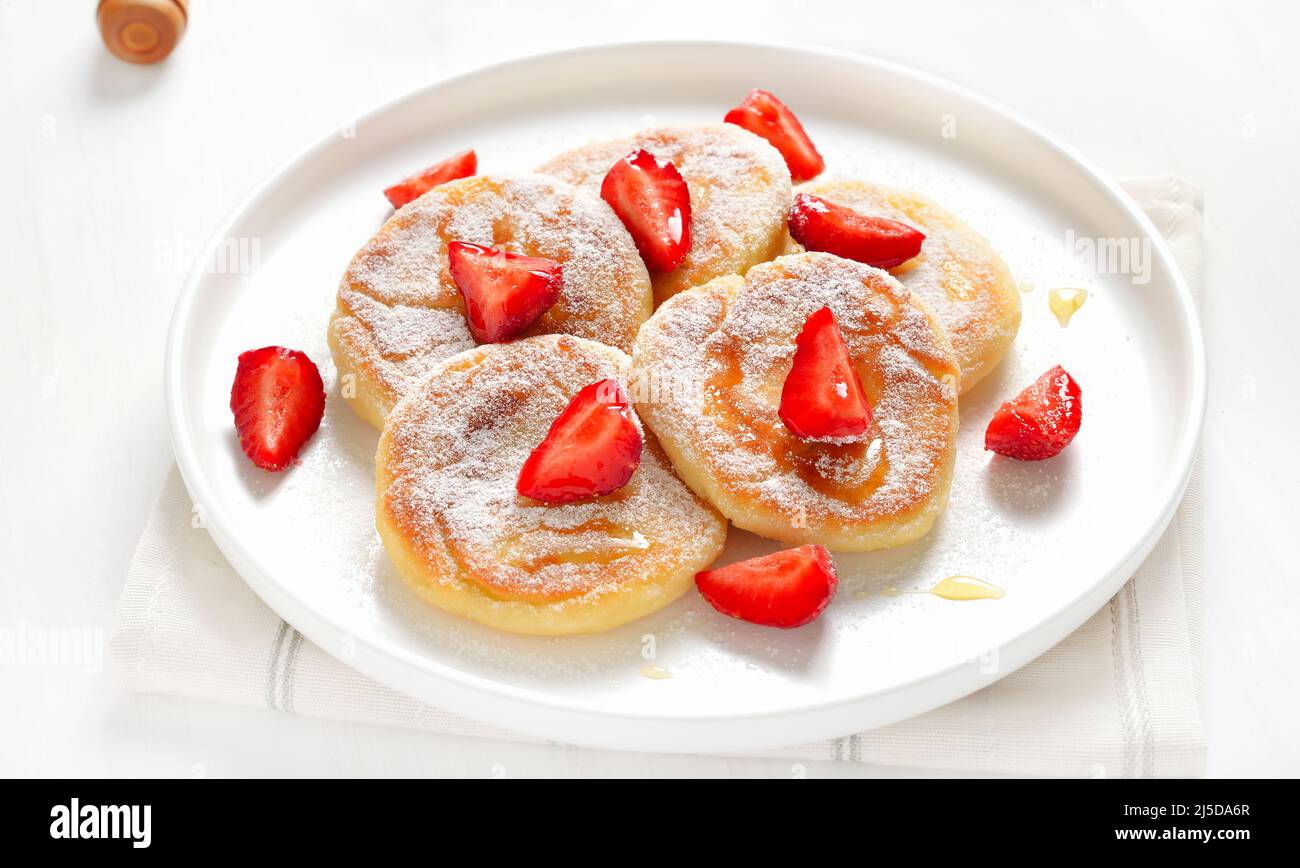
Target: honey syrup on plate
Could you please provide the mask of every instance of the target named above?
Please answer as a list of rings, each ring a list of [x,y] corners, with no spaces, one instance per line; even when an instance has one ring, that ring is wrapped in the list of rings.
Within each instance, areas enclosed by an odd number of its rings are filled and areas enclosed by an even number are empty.
[[[1060,288],[1051,290],[1049,294],[1049,306],[1062,328],[1067,327],[1073,316],[1083,305],[1088,297],[1088,293],[1085,289],[1073,288]]]
[[[983,580],[974,577],[962,575],[953,575],[944,579],[931,588],[926,592],[947,600],[960,601],[988,599],[999,599],[1005,596],[1005,591],[1001,588]]]
[[[952,601],[965,601],[991,599],[1002,599],[1005,595],[1005,590],[989,582],[975,577],[963,575],[952,575],[943,579],[928,589],[909,591],[903,591],[895,587],[887,587],[877,592],[860,594],[861,597],[878,596],[894,597],[904,594],[926,594]]]

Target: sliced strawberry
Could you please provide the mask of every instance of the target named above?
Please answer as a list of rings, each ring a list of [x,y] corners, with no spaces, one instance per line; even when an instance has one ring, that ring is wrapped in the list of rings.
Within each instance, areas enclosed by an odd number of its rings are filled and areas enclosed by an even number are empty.
[[[634,421],[627,396],[617,380],[607,379],[588,385],[579,391],[552,424],[545,437],[524,463],[517,481],[517,493],[548,503],[563,503],[583,498],[608,494],[627,484],[638,466],[643,446],[641,435]]]
[[[563,270],[560,264],[550,259],[526,256],[466,242],[454,241],[448,245],[449,271],[465,301],[467,324],[472,335],[481,343],[501,342],[517,336],[557,302],[563,287]]]
[[[881,217],[869,216],[806,193],[799,193],[795,197],[788,219],[788,227],[792,236],[808,250],[825,252],[880,268],[892,268],[918,255],[926,235],[905,223]]]
[[[1049,370],[1012,400],[1005,403],[996,411],[986,431],[986,449],[1019,460],[1043,460],[1059,454],[1073,439],[1080,429],[1082,417],[1080,388],[1071,376],[1059,365]]]
[[[275,345],[245,352],[240,355],[231,394],[230,405],[243,451],[256,466],[266,471],[281,471],[291,464],[304,444],[317,430],[323,417],[325,398],[323,383],[317,367],[306,354]]]
[[[807,440],[835,441],[858,436],[866,431],[871,421],[871,412],[836,320],[829,307],[823,307],[808,317],[797,339],[792,368],[784,383],[778,413],[786,427],[799,438]]]
[[[422,171],[408,177],[383,191],[394,208],[400,208],[436,186],[455,180],[474,175],[477,169],[477,160],[475,152],[471,149],[459,153]]]
[[[837,574],[829,552],[821,545],[806,545],[696,573],[696,584],[701,593],[714,608],[726,615],[760,625],[787,628],[799,627],[817,618],[834,596],[838,583]]]
[[[774,95],[764,90],[754,89],[738,106],[730,110],[724,117],[725,122],[735,124],[765,139],[779,151],[785,160],[793,181],[809,180],[820,174],[824,168],[824,161],[794,113]]]
[[[611,206],[631,235],[648,268],[663,272],[671,271],[679,265],[691,248],[691,208],[689,188],[672,162],[659,160],[647,150],[640,149],[622,159],[607,173],[601,188],[601,196]]]

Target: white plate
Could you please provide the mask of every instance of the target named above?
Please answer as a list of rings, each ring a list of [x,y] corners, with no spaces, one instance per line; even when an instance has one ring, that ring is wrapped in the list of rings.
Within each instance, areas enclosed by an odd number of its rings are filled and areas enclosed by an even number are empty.
[[[958,87],[886,62],[856,56],[774,46],[661,42],[586,49],[506,63],[432,86],[389,104],[306,150],[250,195],[231,217],[180,296],[167,346],[166,389],[173,443],[183,476],[219,547],[260,597],[313,641],[373,678],[438,707],[519,731],[572,743],[629,749],[707,751],[761,748],[840,735],[892,722],[951,701],[1009,673],[1057,643],[1101,606],[1141,562],[1170,519],[1186,482],[1204,410],[1205,373],[1201,337],[1191,299],[1163,243],[1131,201],[1072,152],[1010,112]],[[464,147],[476,148],[483,171],[527,170],[561,149],[657,123],[716,121],[754,85],[771,89],[795,108],[836,175],[865,177],[930,193],[988,235],[1025,286],[1023,327],[1012,351],[997,371],[963,400],[957,471],[948,510],[925,540],[899,550],[837,558],[842,580],[840,594],[818,623],[793,632],[759,628],[721,617],[694,593],[654,616],[599,636],[541,640],[496,633],[422,605],[399,581],[373,531],[372,457],[377,435],[338,398],[324,335],[338,280],[349,258],[389,213],[381,189],[410,170]],[[239,451],[227,402],[237,353],[266,343],[298,347],[319,363],[331,393],[323,427],[291,471],[271,476],[252,468]],[[1086,420],[1076,441],[1061,457],[1039,464],[990,459],[982,450],[982,431],[996,405],[1058,361],[1082,384]],[[927,594],[879,595],[885,587],[920,590],[954,573],[978,576],[1007,589],[1003,600],[952,603]],[[1132,239],[1137,254],[1148,243],[1147,276],[1098,272],[1079,239]],[[1048,289],[1082,285],[1092,294],[1067,329],[1047,309]],[[734,530],[728,558],[768,545]],[[654,681],[641,675],[650,654],[673,678]]]

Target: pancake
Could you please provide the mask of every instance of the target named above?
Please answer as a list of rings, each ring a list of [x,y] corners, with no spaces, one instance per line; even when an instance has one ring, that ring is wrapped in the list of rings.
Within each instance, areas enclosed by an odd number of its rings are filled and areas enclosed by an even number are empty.
[[[924,535],[945,506],[953,468],[958,417],[956,387],[960,371],[950,341],[925,308],[885,271],[827,254],[805,252],[756,266],[745,277],[727,276],[678,295],[660,307],[638,336],[628,385],[642,419],[653,430],[684,481],[740,528],[790,543],[820,543],[836,551],[863,551],[901,545]],[[796,338],[810,315],[826,305],[834,313],[872,411],[873,420],[865,434],[844,443],[806,442],[794,436],[777,417],[782,388],[792,365]]]
[[[445,360],[393,410],[380,440],[376,461],[376,524],[384,544],[405,581],[427,602],[483,624],[515,633],[554,635],[600,632],[663,608],[692,587],[695,573],[711,564],[725,542],[726,522],[679,480],[654,437],[642,428],[644,447],[639,465],[627,485],[608,495],[552,506],[517,495],[515,486],[522,464],[575,393],[592,382],[622,375],[631,360],[618,350],[580,338],[550,335],[479,347]]]
[[[598,340],[629,352],[638,329],[652,311],[650,279],[630,236],[607,204],[549,176],[487,176],[470,177],[439,186],[398,210],[352,260],[341,281],[328,335],[345,399],[371,424],[381,428],[391,407],[438,363],[477,344],[466,326],[463,300],[448,270],[447,244],[456,239],[561,262],[564,287],[558,301],[523,334],[563,333]]]
[[[799,185],[795,192],[808,193],[868,215],[886,217],[915,227],[927,236],[918,256],[889,271],[920,299],[949,334],[961,368],[961,392],[968,391],[1000,362],[1017,334],[1021,312],[1020,292],[1004,262],[981,235],[941,206],[917,193],[856,181],[823,180]],[[797,251],[804,249],[791,239],[789,250]]]
[[[590,144],[555,157],[537,170],[598,194],[605,176],[618,160],[643,147],[659,158],[673,162],[690,190],[692,247],[682,263],[670,273],[651,272],[656,305],[682,291],[723,275],[745,272],[754,265],[771,259],[781,252],[785,243],[785,219],[791,196],[789,171],[779,152],[761,138],[733,124],[655,128],[627,137]]]

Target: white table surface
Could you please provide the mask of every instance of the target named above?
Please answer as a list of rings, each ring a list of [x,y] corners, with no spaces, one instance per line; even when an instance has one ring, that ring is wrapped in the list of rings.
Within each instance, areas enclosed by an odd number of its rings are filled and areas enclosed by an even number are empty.
[[[1297,109],[1299,8],[1295,4],[1078,0],[1070,2],[712,2],[602,3],[193,0],[190,29],[173,57],[156,67],[131,67],[112,58],[98,41],[93,0],[0,0],[0,292],[6,300],[0,320],[0,554],[0,775],[20,775],[795,775],[789,762],[592,752],[433,736],[120,691],[96,664],[44,665],[22,660],[12,641],[33,628],[83,629],[106,641],[128,558],[171,460],[162,399],[162,352],[172,302],[196,249],[243,193],[303,145],[379,102],[455,72],[519,54],[615,40],[686,37],[799,41],[873,53],[952,78],[1007,103],[1071,142],[1115,176],[1174,172],[1204,187],[1208,244],[1206,325],[1211,377],[1206,454],[1210,775],[1300,775],[1300,570],[1285,549],[1295,539],[1300,462],[1297,458],[1300,297],[1293,261],[1300,228],[1300,113]],[[914,771],[818,762],[804,769],[809,776],[894,775]]]

